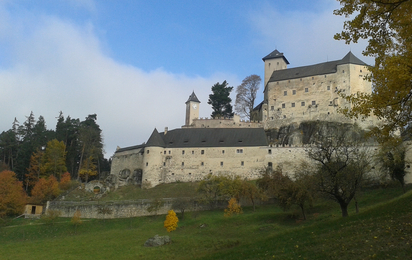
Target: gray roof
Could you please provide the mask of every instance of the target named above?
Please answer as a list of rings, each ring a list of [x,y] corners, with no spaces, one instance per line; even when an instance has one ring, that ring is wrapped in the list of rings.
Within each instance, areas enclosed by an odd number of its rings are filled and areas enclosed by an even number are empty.
[[[151,147],[155,146],[160,147],[165,147],[165,143],[161,136],[158,132],[156,128],[153,131],[146,144],[147,147]]]
[[[141,150],[146,146],[144,143],[140,145],[138,145],[127,147],[121,148],[116,150],[115,153],[118,153],[126,151],[139,149]]]
[[[186,103],[191,102],[189,101],[201,103],[198,99],[193,90],[192,94],[191,94],[186,102]]]
[[[214,147],[239,147],[262,146],[267,146],[268,144],[265,132],[263,128],[182,128],[168,131],[165,136],[164,132],[158,133],[156,129],[153,132],[148,141],[144,146],[133,146],[119,149],[116,152],[131,150],[135,148],[139,149],[156,146],[166,148],[175,148]]]
[[[354,64],[367,66],[367,64],[362,61],[350,52],[343,58],[344,59],[339,60],[321,63],[313,65],[306,66],[293,68],[274,71],[270,77],[269,82],[285,80],[305,77],[335,73],[336,73],[338,65],[347,64]]]
[[[282,58],[283,58],[286,63],[286,64],[290,64],[289,63],[285,56],[276,49],[275,50],[263,58],[261,59],[264,61],[269,59]]]

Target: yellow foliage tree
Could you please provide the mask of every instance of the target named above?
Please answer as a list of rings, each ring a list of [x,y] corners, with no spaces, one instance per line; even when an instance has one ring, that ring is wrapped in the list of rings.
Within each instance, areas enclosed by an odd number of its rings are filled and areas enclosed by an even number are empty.
[[[26,201],[26,195],[23,189],[22,184],[17,178],[15,173],[11,171],[2,171],[0,174],[0,217],[11,215],[15,215],[20,214],[23,212]]]
[[[166,220],[164,222],[164,226],[168,232],[175,231],[178,225],[178,218],[173,210],[169,210],[168,213],[167,217],[166,215]]]
[[[83,162],[80,170],[79,171],[79,177],[83,180],[87,182],[88,182],[89,177],[94,176],[95,176],[98,174],[96,164],[95,164],[93,156],[88,156]]]
[[[228,205],[227,209],[224,210],[225,213],[224,214],[225,217],[229,217],[233,215],[234,214],[240,214],[242,213],[242,209],[238,202],[237,202],[236,198],[231,198],[228,203]]]

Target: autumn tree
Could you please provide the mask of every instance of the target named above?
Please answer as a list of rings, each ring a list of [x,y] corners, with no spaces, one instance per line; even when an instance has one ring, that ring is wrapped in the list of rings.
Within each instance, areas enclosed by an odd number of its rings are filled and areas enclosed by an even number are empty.
[[[242,117],[251,120],[251,115],[254,108],[256,96],[258,90],[261,82],[260,76],[254,74],[245,78],[240,85],[236,87],[236,92],[235,111]]]
[[[248,182],[250,181],[243,180],[241,184],[240,193],[240,197],[248,199],[252,203],[253,207],[253,211],[255,211],[256,207],[255,205],[257,200],[264,200],[267,198],[262,190],[254,183]]]
[[[86,182],[88,182],[89,178],[97,175],[98,174],[96,165],[92,156],[88,156],[90,157],[84,159],[80,169],[79,172],[79,177]]]
[[[233,89],[233,87],[228,86],[228,82],[224,81],[220,84],[219,82],[213,85],[211,89],[213,93],[209,95],[208,104],[212,106],[213,111],[211,115],[212,118],[225,117],[232,117],[233,115],[233,109],[231,103],[232,99],[230,98],[230,94]]]
[[[60,194],[59,183],[58,183],[56,178],[52,175],[48,176],[50,177],[44,178],[40,178],[39,180],[33,188],[31,194],[32,194],[31,201],[35,203],[43,203],[54,199]]]
[[[224,216],[226,217],[230,217],[235,214],[240,214],[242,213],[242,209],[240,205],[236,199],[237,198],[231,198],[228,203],[228,205],[226,209],[224,209]]]
[[[333,12],[337,15],[353,18],[344,22],[344,31],[335,35],[335,39],[343,40],[348,44],[352,42],[356,43],[362,39],[368,40],[368,44],[363,54],[367,56],[375,57],[375,64],[369,67],[371,74],[367,79],[372,81],[373,88],[372,93],[356,93],[345,98],[352,103],[352,107],[342,109],[343,113],[353,118],[364,118],[373,114],[382,120],[382,125],[374,127],[373,133],[379,137],[378,141],[384,142],[386,138],[394,135],[399,130],[403,131],[407,125],[411,123],[412,115],[412,46],[411,42],[412,30],[412,22],[410,18],[412,11],[412,1],[404,0],[338,0],[343,7]]]
[[[0,174],[0,217],[16,215],[23,213],[26,202],[26,195],[22,186],[22,184],[17,178],[15,173],[11,171],[2,171]]]
[[[62,190],[68,190],[70,188],[71,184],[71,176],[69,172],[65,172],[61,177],[59,185],[59,188]]]
[[[41,172],[43,176],[48,176],[52,175],[60,179],[62,173],[66,172],[67,170],[65,158],[66,154],[66,148],[63,142],[56,139],[53,139],[47,143],[47,147],[46,148],[43,156],[41,168]]]
[[[30,194],[30,193],[32,189],[40,178],[41,168],[41,163],[43,156],[43,152],[39,150],[37,150],[37,151],[33,153],[30,159],[30,164],[28,170],[27,168],[27,173],[25,176],[24,185],[27,193]]]
[[[313,160],[316,164],[315,172],[313,176],[315,188],[327,198],[337,202],[340,206],[343,218],[348,216],[348,205],[358,192],[365,178],[366,174],[370,169],[370,159],[367,148],[363,147],[354,133],[347,128],[341,127],[327,133],[317,135],[315,144],[308,150],[308,157]]]
[[[175,231],[178,225],[178,218],[173,210],[169,210],[167,216],[166,215],[166,220],[164,222],[164,227],[166,228],[167,232]]]

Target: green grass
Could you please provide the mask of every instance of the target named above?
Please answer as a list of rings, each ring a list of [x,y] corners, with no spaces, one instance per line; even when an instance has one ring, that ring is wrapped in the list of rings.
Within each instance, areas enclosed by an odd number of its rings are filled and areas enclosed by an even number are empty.
[[[291,218],[296,212],[284,212],[272,205],[259,206],[254,213],[251,208],[245,208],[243,214],[229,218],[223,217],[223,210],[194,213],[186,213],[177,230],[168,234],[163,227],[164,216],[106,220],[86,220],[75,231],[69,219],[60,218],[54,225],[40,225],[40,220],[17,219],[0,228],[0,259],[344,259],[411,259],[412,253],[412,190],[403,195],[399,188],[367,190],[358,198],[360,213],[355,215],[352,203],[348,218],[341,218],[338,204],[330,202],[320,202],[308,211],[308,221],[302,221]],[[144,242],[155,234],[171,236],[172,244],[156,248],[143,247]]]

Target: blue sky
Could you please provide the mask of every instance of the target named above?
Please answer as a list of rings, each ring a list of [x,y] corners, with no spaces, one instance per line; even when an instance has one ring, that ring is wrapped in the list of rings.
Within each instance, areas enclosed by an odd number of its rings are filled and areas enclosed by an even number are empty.
[[[373,59],[361,55],[366,43],[347,45],[333,39],[334,32],[341,32],[344,18],[333,15],[333,10],[339,8],[338,2],[332,0],[222,1],[208,0],[176,1],[104,0],[0,0],[0,100],[2,107],[0,114],[0,131],[9,130],[15,117],[22,123],[32,110],[36,118],[41,115],[45,117],[48,128],[54,129],[59,111],[63,111],[64,116],[83,119],[89,114],[96,113],[104,135],[106,157],[110,157],[117,146],[124,147],[145,142],[154,128],[163,131],[164,127],[177,128],[184,124],[185,102],[193,89],[201,102],[200,117],[209,117],[211,109],[207,102],[211,87],[214,83],[226,80],[234,87],[240,84],[243,78],[252,74],[263,76],[263,63],[261,59],[275,49],[282,51],[290,63],[289,67],[303,66],[342,58],[350,51],[367,63],[373,63]],[[258,97],[258,103],[263,99],[262,85]]]

